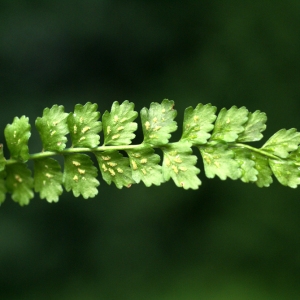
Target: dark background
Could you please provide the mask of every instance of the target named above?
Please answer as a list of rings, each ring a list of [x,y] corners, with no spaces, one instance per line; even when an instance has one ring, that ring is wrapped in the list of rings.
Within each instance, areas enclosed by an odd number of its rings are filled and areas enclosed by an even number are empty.
[[[4,142],[3,129],[16,116],[29,115],[32,126],[45,107],[57,104],[64,105],[67,112],[72,111],[76,103],[97,102],[101,112],[109,110],[113,101],[129,100],[135,103],[137,111],[153,102],[161,102],[163,98],[174,99],[180,125],[185,107],[209,102],[218,107],[245,106],[251,111],[258,110],[266,112],[269,120],[264,136],[268,137],[281,128],[299,127],[300,71],[300,4],[299,0],[221,1],[166,1],[99,1],[35,0],[28,1],[0,0],[0,124],[1,128],[0,139]],[[202,186],[196,191],[183,191],[170,182],[158,187],[146,188],[141,184],[120,190],[101,181],[98,197],[92,199],[74,198],[71,193],[64,193],[58,204],[50,204],[35,197],[27,207],[21,207],[10,199],[9,195],[0,210],[0,299],[10,300],[23,299],[147,299],[238,299],[299,299],[300,287],[300,192],[280,185],[276,181],[268,188],[259,188],[255,185],[232,180],[206,179],[202,167]],[[30,142],[31,153],[40,151],[42,146],[34,129]]]

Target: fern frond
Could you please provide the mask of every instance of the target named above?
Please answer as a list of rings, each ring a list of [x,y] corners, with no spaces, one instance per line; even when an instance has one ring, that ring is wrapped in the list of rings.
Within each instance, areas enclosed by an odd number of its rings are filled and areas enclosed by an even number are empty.
[[[228,109],[224,108],[217,114],[217,108],[209,104],[198,104],[195,108],[189,107],[185,110],[181,137],[179,141],[170,142],[171,135],[178,127],[175,119],[177,112],[174,108],[174,102],[166,99],[159,103],[151,103],[150,107],[141,109],[141,124],[144,138],[142,144],[132,144],[138,125],[135,121],[138,116],[133,104],[127,100],[122,103],[114,102],[110,111],[106,111],[100,121],[100,114],[97,110],[98,106],[89,102],[84,105],[76,104],[74,112],[66,113],[63,106],[55,105],[44,110],[42,117],[38,117],[35,124],[41,138],[43,148],[40,153],[29,154],[28,143],[31,133],[31,126],[27,117],[15,117],[12,123],[5,126],[4,135],[11,158],[5,159],[3,152],[3,145],[0,145],[0,204],[4,201],[7,192],[11,193],[12,199],[22,205],[27,205],[34,196],[34,192],[39,193],[40,198],[52,202],[57,202],[64,189],[72,192],[75,197],[91,198],[97,196],[99,184],[98,175],[99,169],[104,181],[109,184],[114,183],[117,188],[129,187],[142,181],[147,187],[161,184],[172,179],[177,186],[186,189],[198,189],[201,184],[199,177],[200,170],[197,166],[197,156],[193,154],[193,147],[198,149],[204,165],[205,174],[209,179],[218,176],[222,181],[228,178],[241,180],[246,183],[255,183],[260,187],[268,187],[273,181],[273,175],[283,185],[295,188],[300,184],[300,133],[295,129],[281,129],[268,139],[260,149],[245,143],[262,140],[267,118],[265,113],[258,111],[251,113],[244,107],[239,108],[235,106]],[[33,160],[33,171],[27,166],[28,160]],[[56,156],[63,156],[63,166],[57,161]],[[66,148],[69,135],[72,147]],[[91,156],[95,157],[99,166],[95,166]]]

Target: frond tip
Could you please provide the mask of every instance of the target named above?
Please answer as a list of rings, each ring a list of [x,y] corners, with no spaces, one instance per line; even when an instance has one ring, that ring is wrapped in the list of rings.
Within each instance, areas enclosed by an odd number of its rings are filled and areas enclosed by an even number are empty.
[[[265,113],[258,111],[251,113],[244,107],[239,108],[235,106],[228,109],[224,108],[217,114],[217,108],[209,104],[198,104],[195,108],[189,107],[185,110],[181,139],[175,142],[170,142],[171,134],[179,128],[175,119],[177,114],[173,101],[165,99],[160,103],[151,103],[150,108],[143,108],[140,113],[144,138],[142,144],[132,144],[138,125],[135,121],[138,116],[133,104],[127,100],[122,103],[114,102],[110,111],[105,111],[100,122],[100,114],[97,110],[98,106],[89,102],[84,105],[76,104],[74,112],[66,113],[63,106],[55,105],[51,108],[44,109],[43,116],[36,119],[35,126],[41,138],[43,147],[41,153],[29,154],[28,142],[31,135],[31,126],[27,117],[15,117],[12,123],[6,126],[4,134],[10,158],[6,159],[3,153],[3,144],[0,145],[0,204],[4,201],[7,192],[11,193],[11,198],[21,205],[27,205],[34,196],[34,192],[39,193],[39,197],[50,202],[57,202],[64,189],[72,192],[75,197],[91,198],[97,196],[100,183],[97,177],[99,169],[104,181],[109,184],[114,183],[117,188],[129,187],[142,181],[148,187],[161,184],[172,179],[176,186],[186,189],[198,189],[201,184],[199,177],[200,170],[197,166],[197,156],[193,154],[193,147],[197,149],[203,161],[205,175],[209,178],[218,177],[222,180],[231,179],[239,179],[246,183],[251,182],[260,187],[268,187],[273,181],[272,175],[283,185],[295,188],[300,184],[300,133],[295,129],[282,129],[269,138],[261,148],[256,148],[245,143],[262,140],[267,118]],[[64,161],[62,165],[56,160],[55,156],[62,156]],[[68,133],[72,146],[66,149]],[[33,171],[27,165],[29,159],[33,161]],[[94,165],[95,160],[99,166]]]

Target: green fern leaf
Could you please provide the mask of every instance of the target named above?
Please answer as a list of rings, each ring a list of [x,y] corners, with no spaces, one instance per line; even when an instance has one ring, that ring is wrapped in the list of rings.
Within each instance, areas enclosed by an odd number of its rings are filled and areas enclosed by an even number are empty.
[[[98,106],[89,102],[84,105],[78,104],[75,107],[74,113],[70,113],[67,120],[68,124],[73,147],[86,147],[93,148],[99,145],[100,137],[98,134],[102,129],[102,125],[98,120],[100,116],[100,112],[97,111]]]
[[[138,114],[134,109],[134,104],[126,100],[121,105],[116,101],[113,103],[110,114],[107,110],[103,115],[102,120],[104,136],[104,145],[126,145],[130,144],[132,140],[135,136],[134,132],[137,130],[137,123],[131,122],[137,118]]]
[[[204,105],[199,103],[194,110],[191,106],[185,110],[184,116],[182,140],[186,140],[192,142],[193,145],[199,145],[207,143],[207,141],[210,137],[212,135],[208,133],[214,128],[213,122],[215,121],[216,117],[215,113],[216,111],[216,107],[209,104]]]
[[[109,184],[114,183],[117,188],[129,187],[134,183],[144,182],[145,186],[158,185],[172,179],[177,186],[186,189],[196,189],[202,184],[198,176],[200,172],[196,165],[198,159],[193,153],[192,147],[197,147],[203,160],[205,173],[208,178],[219,177],[222,181],[228,178],[240,179],[244,182],[254,182],[260,187],[268,187],[273,181],[273,174],[281,184],[295,189],[300,183],[300,133],[293,129],[283,129],[274,134],[260,149],[244,143],[261,140],[267,118],[264,112],[256,111],[252,114],[244,107],[238,108],[234,106],[227,110],[223,108],[216,116],[216,108],[210,104],[198,104],[195,108],[189,107],[185,110],[181,140],[170,143],[171,133],[178,129],[175,119],[177,112],[173,108],[175,102],[165,99],[160,103],[151,103],[150,108],[143,108],[140,114],[144,138],[142,144],[132,144],[137,128],[136,118],[138,114],[134,109],[134,104],[126,100],[122,103],[114,102],[110,112],[106,111],[103,115],[101,123],[97,105],[89,102],[84,105],[77,104],[72,114],[65,113],[63,106],[54,105],[51,109],[46,108],[43,113],[35,122],[42,141],[43,151],[30,155],[28,148],[31,127],[27,117],[15,118],[4,130],[5,138],[11,157],[6,159],[2,144],[0,144],[0,205],[5,199],[6,193],[10,191],[13,200],[23,205],[28,204],[34,195],[33,190],[38,193],[40,198],[52,202],[57,202],[63,191],[63,186],[77,197],[81,195],[85,198],[97,196],[99,183],[97,176],[98,170],[88,153],[96,157],[103,179]],[[56,155],[64,156],[64,172],[57,160],[50,158]],[[29,168],[26,160],[33,160],[34,170],[34,179]],[[66,149],[67,136],[70,132],[71,147]],[[103,126],[104,144],[99,146],[102,127]],[[157,153],[157,149],[163,151],[163,161]]]
[[[292,188],[296,188],[300,183],[300,171],[298,166],[292,162],[286,161],[269,159],[270,166],[275,176],[282,185],[288,186]]]
[[[255,163],[251,158],[251,152],[246,149],[238,148],[232,148],[232,149],[234,153],[234,158],[238,163],[240,167],[241,171],[241,175],[240,179],[245,183],[258,181],[257,180],[257,176],[258,172],[255,168]]]
[[[120,189],[124,186],[126,187],[130,187],[134,181],[132,177],[132,173],[131,169],[129,165],[129,159],[123,156],[120,152],[116,151],[105,151],[101,153],[95,153],[103,178],[110,186],[111,182],[115,183],[116,187]]]
[[[67,121],[68,114],[64,112],[64,107],[62,106],[55,105],[50,109],[48,108],[44,109],[42,117],[38,117],[36,121],[36,127],[39,132],[42,141],[43,147],[45,151],[62,151],[66,146],[67,138],[64,136],[69,133]]]
[[[99,186],[99,182],[96,178],[98,172],[91,159],[88,155],[84,154],[73,154],[69,155],[65,155],[64,158],[65,159],[64,164],[63,182],[66,190],[68,191],[72,190],[75,197],[82,195],[85,199],[91,198],[98,194],[97,186]]]
[[[3,144],[0,144],[0,172],[4,170],[5,169],[6,161],[6,160],[3,153]]]
[[[228,177],[234,180],[240,178],[242,174],[239,163],[234,159],[235,156],[233,150],[228,149],[227,145],[219,144],[211,142],[206,146],[199,148],[203,159],[206,176],[209,178],[214,178],[216,174],[221,180],[225,180]]]
[[[273,182],[272,175],[272,171],[270,168],[269,163],[269,159],[259,153],[253,152],[251,156],[251,158],[255,163],[255,169],[258,171],[256,184],[257,184],[258,187],[268,187]]]
[[[290,152],[295,150],[297,149],[300,142],[300,134],[296,129],[292,128],[293,129],[285,130],[287,129],[282,129],[277,132],[272,136],[271,136],[261,149],[265,150],[281,158],[287,158]]]
[[[127,154],[128,154],[131,167],[132,171],[132,177],[136,184],[142,180],[147,187],[153,185],[159,185],[163,182],[162,169],[161,165],[159,165],[160,159],[159,155],[155,154],[153,149],[150,147],[145,147],[132,150],[126,150]]]
[[[31,127],[29,123],[29,118],[24,116],[20,117],[22,118],[15,117],[12,124],[7,125],[4,131],[6,141],[12,158],[18,160],[23,161],[27,161],[29,157],[28,142],[29,138],[31,134],[30,131]]]
[[[168,181],[171,177],[176,185],[185,189],[197,189],[201,184],[201,180],[196,176],[201,172],[195,165],[197,161],[197,157],[192,154],[191,143],[184,141],[173,143],[173,144],[162,149],[164,154],[163,167],[163,174],[165,181]]]
[[[242,142],[250,142],[262,140],[263,135],[260,133],[266,129],[266,125],[267,117],[265,113],[259,111],[255,111],[254,113],[249,112],[248,115],[248,119],[246,123],[244,125],[244,131],[240,133],[239,134],[237,141]]]
[[[170,132],[174,132],[177,128],[177,124],[174,120],[177,114],[176,110],[173,109],[174,105],[174,101],[164,99],[161,104],[157,103],[151,103],[150,108],[151,109],[143,108],[140,113],[142,122],[142,126],[144,137],[144,143],[151,145],[156,146],[167,144],[171,136]]]
[[[61,167],[59,163],[55,160],[51,158],[45,158],[39,159],[34,161],[34,186],[35,192],[40,192],[40,199],[45,199],[49,202],[57,202],[59,198],[63,191],[62,187],[63,175],[61,171]]]
[[[220,140],[226,142],[233,142],[237,140],[239,134],[244,131],[244,125],[248,118],[248,111],[245,107],[237,108],[235,105],[228,110],[225,108],[221,109],[216,120],[214,129],[212,133],[211,140]]]
[[[7,165],[6,170],[7,174],[6,181],[6,185],[8,192],[12,193],[12,199],[16,202],[18,202],[21,206],[29,204],[30,200],[35,196],[32,190],[33,186],[33,179],[31,176],[31,172],[24,163],[15,163],[17,164]]]

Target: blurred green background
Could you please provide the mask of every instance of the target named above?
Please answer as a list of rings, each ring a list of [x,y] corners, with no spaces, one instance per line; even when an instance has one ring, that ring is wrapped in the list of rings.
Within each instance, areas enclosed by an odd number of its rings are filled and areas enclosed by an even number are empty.
[[[69,113],[76,103],[97,102],[101,112],[109,110],[113,101],[129,100],[135,103],[138,111],[143,107],[166,98],[175,100],[179,125],[186,107],[209,102],[218,107],[245,106],[251,111],[258,110],[266,112],[269,119],[265,137],[282,128],[299,127],[300,89],[300,2],[296,0],[224,1],[179,1],[175,0],[155,1],[86,0],[82,1],[54,0],[0,0],[0,123],[1,127],[0,140],[4,142],[3,129],[16,116],[29,115],[33,127],[35,118],[41,116],[43,108],[58,104],[63,105]],[[64,193],[58,204],[49,204],[37,197],[26,207],[21,208],[8,197],[0,209],[0,300],[41,299],[133,299],[157,300],[180,299],[240,299],[299,299],[300,287],[300,191],[281,186],[275,180],[271,187],[260,189],[255,185],[234,181],[205,178],[200,160],[202,185],[198,191],[183,191],[170,182],[158,187],[145,188],[142,184],[119,190],[101,181],[98,197],[91,199],[74,198],[71,193]],[[40,151],[42,145],[35,130],[30,140],[31,153]]]

